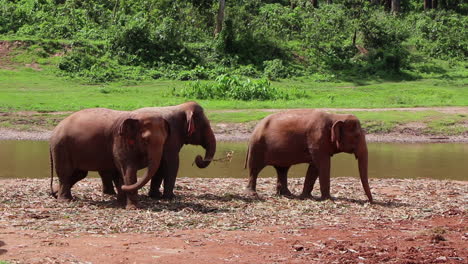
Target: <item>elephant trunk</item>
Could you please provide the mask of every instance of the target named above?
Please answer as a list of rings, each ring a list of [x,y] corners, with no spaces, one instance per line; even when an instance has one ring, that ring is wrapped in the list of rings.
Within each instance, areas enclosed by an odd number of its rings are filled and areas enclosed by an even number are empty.
[[[152,177],[152,176],[158,171],[163,151],[162,145],[163,147],[164,142],[163,142],[156,147],[150,148],[148,151],[148,166],[147,170],[141,179],[134,184],[130,185],[122,185],[122,190],[126,192],[130,192],[135,191],[143,187]]]
[[[361,182],[365,192],[368,198],[369,202],[373,203],[373,200],[368,181],[368,153],[365,137],[363,134],[360,145],[358,149],[355,153],[356,157],[358,160],[358,165],[360,176]]]
[[[203,158],[199,155],[195,158],[195,162],[198,168],[206,168],[211,162],[212,161],[216,151],[216,140],[213,132],[209,125],[206,129],[204,137],[202,147],[206,149],[205,157]]]

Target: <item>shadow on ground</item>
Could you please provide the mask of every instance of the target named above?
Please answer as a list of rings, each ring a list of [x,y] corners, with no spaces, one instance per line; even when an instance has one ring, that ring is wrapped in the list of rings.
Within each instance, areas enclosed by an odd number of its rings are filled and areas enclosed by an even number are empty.
[[[2,249],[1,247],[5,246],[7,244],[2,241],[0,241],[0,251],[0,255],[4,254],[8,251],[6,249]]]

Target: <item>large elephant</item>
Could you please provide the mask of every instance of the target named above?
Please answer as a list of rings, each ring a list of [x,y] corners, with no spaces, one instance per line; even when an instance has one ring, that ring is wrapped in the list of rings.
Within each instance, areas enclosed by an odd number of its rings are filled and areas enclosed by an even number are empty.
[[[170,134],[169,123],[160,116],[154,114],[136,113],[99,108],[78,111],[60,122],[54,130],[50,140],[51,176],[51,194],[61,200],[68,201],[72,199],[71,189],[74,184],[87,176],[88,171],[99,171],[102,177],[108,179],[111,184],[110,188],[113,192],[112,181],[116,181],[117,192],[119,201],[126,204],[126,208],[134,208],[138,206],[137,197],[137,190],[146,184],[159,168],[165,142]],[[145,167],[149,167],[142,178],[137,182],[136,171]],[[53,175],[54,167],[59,179],[59,188],[53,188]],[[124,185],[120,184],[122,176]]]
[[[209,121],[205,115],[202,107],[195,102],[187,102],[179,105],[166,107],[152,107],[142,108],[134,111],[134,113],[153,113],[156,115],[161,115],[169,124],[171,132],[166,141],[160,166],[152,179],[148,195],[153,198],[159,198],[170,199],[174,198],[174,188],[179,165],[179,153],[184,144],[200,145],[205,149],[205,153],[204,157],[198,155],[195,159],[195,164],[200,168],[204,168],[208,166],[215,155],[216,147],[216,140]],[[111,180],[103,178],[104,189],[112,189]],[[164,186],[163,194],[161,196],[160,187],[163,180]]]
[[[268,164],[275,167],[277,174],[277,193],[281,195],[290,195],[287,185],[287,173],[291,165],[302,163],[309,163],[301,197],[310,197],[315,181],[319,176],[320,182],[321,199],[330,199],[330,160],[333,155],[340,152],[353,153],[358,161],[361,182],[369,201],[373,202],[368,182],[368,154],[365,133],[362,129],[359,121],[354,115],[340,114],[332,114],[310,109],[304,110],[291,110],[270,115],[263,119],[255,128],[250,139],[248,152],[246,158],[246,165],[249,169],[249,180],[246,192],[252,195],[256,195],[256,185],[258,173]]]

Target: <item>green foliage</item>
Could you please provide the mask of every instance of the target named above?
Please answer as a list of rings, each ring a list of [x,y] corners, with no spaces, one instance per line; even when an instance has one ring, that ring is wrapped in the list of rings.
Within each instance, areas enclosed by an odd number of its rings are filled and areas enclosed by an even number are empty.
[[[275,80],[283,78],[287,78],[289,75],[289,69],[285,66],[284,66],[282,61],[280,59],[276,59],[274,60],[268,61],[264,61],[264,76],[269,79],[271,80]]]
[[[417,13],[411,14],[408,18],[408,23],[414,25],[415,25],[412,41],[418,49],[430,56],[445,59],[457,59],[466,60],[468,53],[468,30],[466,26],[468,23],[468,17],[453,12],[443,11],[430,11],[432,12]]]
[[[271,86],[270,81],[263,79],[257,80],[245,79],[235,76],[222,75],[217,78],[216,79],[215,83],[209,83],[193,82],[187,87],[181,90],[180,94],[175,93],[177,95],[189,98],[204,99],[229,99],[249,101],[250,100],[266,100],[285,99],[289,97],[286,94]]]
[[[457,0],[439,1],[439,9],[422,12],[422,1],[411,0],[402,2],[402,15],[393,15],[382,5],[373,5],[367,0],[337,0],[330,4],[320,2],[319,8],[313,8],[309,0],[269,0],[227,1],[223,29],[217,36],[213,35],[217,10],[217,1],[201,0],[182,0],[178,1],[160,0],[136,1],[82,0],[0,0],[0,34],[15,39],[59,39],[72,44],[65,47],[65,56],[58,65],[62,75],[85,79],[90,82],[107,82],[115,80],[171,79],[182,80],[196,80],[213,79],[224,74],[245,76],[255,78],[263,77],[273,80],[304,76],[345,76],[407,78],[407,72],[417,70],[418,57],[424,57],[425,62],[435,58],[462,62],[468,56],[467,5]],[[36,53],[30,55],[46,60],[47,56],[35,46]],[[425,67],[425,75],[430,68]]]

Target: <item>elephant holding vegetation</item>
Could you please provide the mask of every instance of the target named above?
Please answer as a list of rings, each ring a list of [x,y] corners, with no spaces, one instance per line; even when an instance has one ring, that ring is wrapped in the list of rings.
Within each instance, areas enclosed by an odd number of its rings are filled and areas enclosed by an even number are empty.
[[[311,197],[311,192],[317,177],[320,181],[321,199],[330,199],[330,162],[333,155],[340,152],[353,153],[358,161],[360,179],[369,202],[373,201],[368,181],[368,152],[365,137],[365,133],[361,127],[359,120],[353,115],[343,114],[332,114],[310,109],[303,110],[291,110],[270,115],[263,119],[255,128],[250,139],[248,152],[246,158],[246,165],[249,169],[249,181],[246,190],[247,194],[256,195],[256,185],[258,173],[266,166],[271,165],[276,169],[277,175],[276,192],[281,195],[290,195],[287,185],[287,174],[291,165],[302,163],[309,163],[301,196],[303,198]]]
[[[74,184],[87,176],[88,171],[98,171],[105,182],[111,185],[104,188],[104,192],[113,192],[112,182],[116,182],[118,200],[123,203],[130,209],[138,207],[137,191],[147,183],[159,168],[165,142],[169,135],[170,130],[168,122],[160,116],[153,113],[136,113],[99,108],[82,110],[71,115],[59,123],[54,130],[50,140],[51,178],[51,187],[52,195],[60,200],[67,201],[72,200],[71,189]],[[148,167],[147,173],[137,182],[137,170]],[[58,188],[53,186],[53,174],[54,168],[59,180]]]
[[[216,140],[209,121],[205,115],[203,108],[195,102],[187,102],[179,105],[164,107],[151,107],[143,108],[133,111],[133,113],[153,113],[156,115],[161,115],[169,124],[171,133],[168,137],[165,144],[160,166],[156,173],[153,176],[148,195],[153,198],[157,199],[162,198],[167,199],[171,199],[175,197],[174,192],[175,182],[179,167],[179,153],[181,149],[185,144],[200,145],[205,149],[205,153],[204,157],[198,155],[195,159],[195,163],[198,168],[206,168],[212,160],[216,151]],[[113,189],[111,179],[103,177],[103,188],[107,190]],[[159,188],[164,180],[164,189],[162,195]]]

